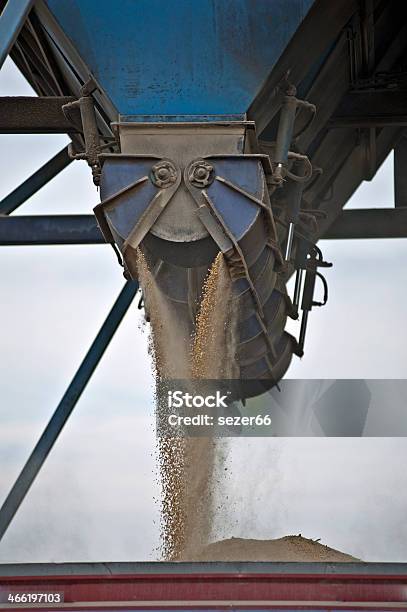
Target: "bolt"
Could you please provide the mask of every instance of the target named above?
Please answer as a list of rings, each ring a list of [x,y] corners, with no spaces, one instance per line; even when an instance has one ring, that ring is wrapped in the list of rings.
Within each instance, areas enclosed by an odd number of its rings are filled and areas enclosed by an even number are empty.
[[[177,170],[173,163],[164,159],[163,161],[159,162],[152,167],[151,173],[150,177],[152,181],[156,186],[161,188],[165,188],[169,187],[175,183],[177,179]]]
[[[188,174],[188,178],[192,185],[201,189],[209,185],[213,182],[214,178],[214,170],[213,166],[202,160],[191,163]]]
[[[168,178],[170,174],[168,169],[164,167],[163,168],[159,168],[156,174],[161,180],[164,180]]]
[[[198,169],[197,167],[195,174],[197,177],[197,178],[201,179],[205,177],[206,177],[207,173],[205,169],[206,168],[200,167]]]

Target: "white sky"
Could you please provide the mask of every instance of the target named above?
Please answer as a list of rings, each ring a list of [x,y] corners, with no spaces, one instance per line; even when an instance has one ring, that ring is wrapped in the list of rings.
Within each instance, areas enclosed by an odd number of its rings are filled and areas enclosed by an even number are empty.
[[[154,499],[159,493],[155,470],[152,393],[152,384],[146,336],[140,329],[142,316],[134,302],[39,476],[0,546],[0,561],[142,560],[156,558],[158,509]],[[215,520],[216,536],[276,537],[290,533],[300,533],[369,560],[407,560],[406,504],[407,478],[406,466],[407,452],[405,439],[278,439],[232,440],[229,445],[230,478],[223,484],[230,500]],[[124,281],[111,248],[102,246],[0,247],[2,300],[0,304],[2,359],[0,375],[0,502],[4,499],[97,332]],[[321,243],[326,259],[335,263],[327,273],[330,291],[329,305],[311,312],[305,357],[292,363],[290,378],[405,378],[407,353],[405,316],[407,240],[387,241],[333,241]],[[89,213],[99,199],[85,162],[75,162],[20,208],[16,214]],[[68,143],[65,136],[0,135],[1,180],[0,199]],[[347,206],[392,206],[392,157],[388,158],[372,182],[363,184]],[[32,95],[31,90],[8,59],[0,75],[0,95]]]

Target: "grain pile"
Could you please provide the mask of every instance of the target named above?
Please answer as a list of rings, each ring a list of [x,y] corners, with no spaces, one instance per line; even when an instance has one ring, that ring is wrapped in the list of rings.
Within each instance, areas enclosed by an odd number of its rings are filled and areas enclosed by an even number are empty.
[[[288,562],[351,562],[360,561],[357,558],[324,545],[317,541],[297,535],[292,535],[273,540],[260,540],[237,538],[232,538],[210,544],[199,551],[189,560],[200,561],[265,561]]]
[[[157,382],[167,379],[211,379],[232,377],[231,365],[234,361],[234,326],[236,319],[232,305],[232,288],[228,269],[221,253],[214,261],[204,283],[196,320],[195,331],[191,338],[177,315],[176,309],[162,293],[149,269],[143,253],[138,250],[138,273],[144,296],[146,309],[151,323],[149,343],[155,377]],[[213,438],[178,438],[160,437],[157,442],[158,460],[161,485],[161,526],[162,558],[169,560],[178,560],[188,557],[192,558],[209,542],[212,519],[213,493],[212,489],[216,450]],[[156,396],[156,410],[160,410],[161,397]]]

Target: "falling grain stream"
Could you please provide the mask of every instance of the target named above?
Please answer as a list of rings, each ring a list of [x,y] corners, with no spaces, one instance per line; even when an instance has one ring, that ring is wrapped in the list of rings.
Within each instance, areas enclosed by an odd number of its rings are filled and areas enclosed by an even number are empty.
[[[233,307],[231,280],[226,264],[220,252],[209,271],[203,286],[193,336],[189,337],[178,316],[175,308],[162,293],[148,267],[143,252],[138,250],[138,272],[150,320],[149,348],[152,359],[156,382],[163,379],[208,379],[231,378],[233,374],[235,343],[234,325],[236,320]],[[158,442],[158,458],[161,486],[161,551],[163,559],[176,560],[195,557],[210,541],[213,506],[213,478],[216,450],[215,439],[207,437],[190,438],[173,437],[159,437]],[[160,409],[158,397],[156,399],[156,410]]]

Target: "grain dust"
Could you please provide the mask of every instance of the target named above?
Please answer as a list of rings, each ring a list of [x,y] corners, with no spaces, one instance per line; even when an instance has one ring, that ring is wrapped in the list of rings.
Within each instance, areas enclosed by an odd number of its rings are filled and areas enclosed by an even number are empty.
[[[235,354],[236,350],[236,324],[237,318],[236,301],[232,300],[232,284],[229,272],[223,255],[219,252],[204,282],[201,303],[198,311],[192,345],[191,358],[191,372],[192,378],[217,379],[224,379],[237,378]]]
[[[191,335],[168,298],[162,293],[149,269],[143,252],[139,249],[137,256],[138,274],[144,297],[146,313],[150,321],[149,351],[151,356],[156,383],[163,380],[180,379],[212,379],[233,377],[230,363],[234,363],[235,340],[234,325],[237,318],[233,316],[231,279],[222,254],[218,255],[211,267],[204,283],[193,334]],[[161,486],[161,556],[167,560],[178,560],[193,556],[210,541],[213,506],[213,475],[216,458],[216,444],[212,438],[181,438],[159,437],[157,441],[158,464]],[[156,394],[156,411],[162,409],[160,397]]]

